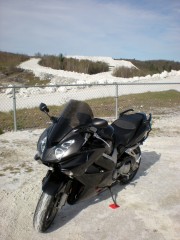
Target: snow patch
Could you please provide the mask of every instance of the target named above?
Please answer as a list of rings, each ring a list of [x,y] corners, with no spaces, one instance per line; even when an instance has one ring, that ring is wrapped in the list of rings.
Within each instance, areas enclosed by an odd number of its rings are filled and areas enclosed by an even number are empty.
[[[174,79],[179,81],[180,71],[173,70],[170,72],[165,71],[160,74],[148,75],[144,77],[123,78],[117,77],[112,76],[112,67],[118,67],[122,66],[132,68],[130,67],[135,67],[131,62],[123,60],[115,60],[110,57],[97,57],[75,56],[67,56],[68,58],[85,59],[97,62],[98,61],[102,61],[108,63],[111,68],[110,72],[104,72],[93,75],[89,75],[87,74],[53,69],[39,65],[40,58],[33,58],[20,64],[18,67],[25,70],[33,72],[35,76],[39,77],[41,79],[50,79],[50,84],[41,88],[37,87],[29,88],[24,88],[16,89],[18,97],[29,97],[33,95],[57,93],[65,93],[72,90],[74,91],[78,91],[78,89],[83,89],[85,84],[102,84],[125,83],[130,83],[155,82],[153,81],[160,82],[164,82],[165,80],[170,82]],[[5,95],[12,98],[12,91],[13,93],[12,85],[9,85],[7,90],[5,91]],[[52,85],[68,85],[66,86],[59,86],[55,87]],[[67,86],[70,85],[76,85],[76,84],[80,86]]]

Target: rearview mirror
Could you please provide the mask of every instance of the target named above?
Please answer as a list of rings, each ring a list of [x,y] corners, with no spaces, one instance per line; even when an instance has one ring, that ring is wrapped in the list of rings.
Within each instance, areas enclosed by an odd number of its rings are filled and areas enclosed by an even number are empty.
[[[49,110],[46,104],[45,103],[41,103],[39,106],[39,109],[43,112],[44,112],[48,113],[49,111]]]

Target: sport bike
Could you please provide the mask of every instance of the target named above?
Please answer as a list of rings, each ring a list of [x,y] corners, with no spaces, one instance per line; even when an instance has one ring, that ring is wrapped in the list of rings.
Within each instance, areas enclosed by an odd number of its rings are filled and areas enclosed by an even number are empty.
[[[135,176],[139,168],[141,160],[141,153],[140,146],[145,140],[151,130],[151,113],[147,117],[145,113],[135,113],[133,108],[120,113],[119,118],[115,120],[111,125],[106,120],[99,118],[94,118],[93,113],[89,105],[81,101],[71,100],[66,105],[59,117],[54,117],[49,115],[49,110],[44,102],[40,104],[40,110],[46,113],[53,123],[41,134],[37,144],[37,153],[34,159],[50,168],[42,181],[42,193],[38,202],[34,215],[33,224],[36,230],[40,232],[46,231],[50,226],[59,210],[67,203],[71,205],[94,196],[98,194],[102,191],[111,187],[118,182],[125,184],[129,183]]]

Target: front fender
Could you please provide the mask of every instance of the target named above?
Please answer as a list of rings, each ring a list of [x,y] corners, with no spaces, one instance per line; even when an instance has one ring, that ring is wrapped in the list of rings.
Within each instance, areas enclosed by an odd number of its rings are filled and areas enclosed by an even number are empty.
[[[46,175],[42,182],[42,191],[48,194],[49,195],[55,195],[61,191],[64,191],[64,189],[63,189],[65,185],[68,181],[68,177],[64,175],[64,174],[60,172],[56,173],[55,171],[49,170]]]

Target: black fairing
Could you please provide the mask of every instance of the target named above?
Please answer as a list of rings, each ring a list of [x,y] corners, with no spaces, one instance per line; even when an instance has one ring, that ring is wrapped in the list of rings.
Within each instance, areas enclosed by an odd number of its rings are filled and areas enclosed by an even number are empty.
[[[55,150],[58,146],[58,144],[51,147],[47,147],[44,152],[42,156],[42,160],[45,162],[59,163],[68,161],[68,159],[71,159],[72,162],[72,158],[72,157],[78,155],[80,151],[82,145],[84,141],[84,138],[78,133],[71,131],[70,133],[66,135],[66,136],[62,141],[60,144],[60,145],[69,140],[74,139],[75,141],[64,154],[62,159],[60,160],[56,159],[55,154]],[[72,165],[74,164],[73,162],[71,163]]]
[[[74,176],[78,176],[83,174],[88,168],[90,166],[100,158],[105,150],[104,148],[98,148],[100,149],[95,149],[87,151],[82,152],[78,155],[74,156],[74,158],[64,159],[64,161],[61,161],[60,164],[62,169],[70,169]]]
[[[54,195],[57,194],[58,190],[59,192],[63,186],[68,180],[67,176],[66,176],[59,171],[61,170],[55,169],[54,170],[54,171],[49,170],[43,180],[42,184],[42,188],[43,192],[45,192],[50,195]]]
[[[62,167],[70,168],[72,172],[76,182],[74,187],[78,189],[74,193],[73,188],[72,192],[69,197],[69,203],[72,204],[74,203],[93,196],[97,194],[97,193],[96,189],[101,188],[103,188],[109,186],[113,183],[113,173],[115,168],[115,164],[114,162],[109,160],[102,157],[104,150],[103,148],[98,148],[100,149],[96,149],[89,151],[85,152],[69,162],[70,166],[66,161],[66,164],[61,164],[61,168]],[[72,162],[76,162],[77,166],[72,167]],[[78,192],[78,197],[77,195],[75,199],[75,194],[77,194]]]

